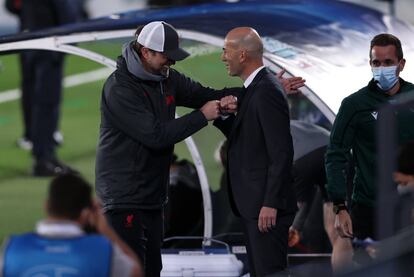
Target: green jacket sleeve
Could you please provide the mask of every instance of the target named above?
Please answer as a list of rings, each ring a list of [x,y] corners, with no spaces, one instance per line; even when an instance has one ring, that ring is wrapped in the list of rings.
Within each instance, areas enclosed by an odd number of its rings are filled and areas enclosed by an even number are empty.
[[[345,98],[342,102],[331,132],[330,140],[325,157],[325,163],[327,178],[327,189],[330,199],[335,203],[345,201],[347,188],[346,183],[346,166],[349,160],[350,154],[350,150],[352,149],[354,142],[356,130],[355,121],[355,105],[349,98]]]

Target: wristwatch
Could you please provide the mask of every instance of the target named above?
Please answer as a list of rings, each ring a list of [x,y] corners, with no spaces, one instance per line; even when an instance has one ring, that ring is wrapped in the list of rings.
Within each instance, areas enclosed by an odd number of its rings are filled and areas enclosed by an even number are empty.
[[[336,215],[337,214],[342,210],[344,210],[348,211],[347,206],[343,203],[339,203],[341,204],[334,204],[333,207],[333,211]]]

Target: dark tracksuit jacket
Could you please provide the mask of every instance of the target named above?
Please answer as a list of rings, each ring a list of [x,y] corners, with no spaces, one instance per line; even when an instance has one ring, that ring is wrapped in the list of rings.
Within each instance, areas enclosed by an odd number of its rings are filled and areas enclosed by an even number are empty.
[[[401,87],[399,92],[393,96],[389,96],[382,92],[372,79],[368,85],[357,92],[345,98],[342,102],[333,126],[330,138],[330,143],[327,149],[325,162],[327,177],[327,189],[331,200],[335,203],[340,203],[345,201],[346,197],[346,183],[345,168],[352,148],[352,155],[355,165],[354,187],[353,190],[352,201],[370,207],[374,207],[376,195],[376,161],[377,157],[376,142],[376,133],[377,111],[382,105],[396,101],[399,97],[414,93],[414,84],[405,81],[400,78]],[[397,118],[398,122],[398,134],[399,142],[402,143],[414,138],[414,112],[401,113]]]
[[[222,98],[226,92],[230,94],[232,89],[217,91],[207,88],[172,69],[168,78],[161,81],[155,81],[144,74],[135,77],[128,69],[126,60],[119,56],[116,71],[111,74],[104,85],[101,102],[101,121],[99,142],[97,148],[96,171],[96,191],[103,203],[103,207],[105,211],[117,209],[160,209],[167,201],[167,191],[169,180],[169,169],[175,143],[181,141],[207,125],[207,121],[201,111],[196,110],[175,120],[176,106],[182,106],[198,109],[207,101]]]

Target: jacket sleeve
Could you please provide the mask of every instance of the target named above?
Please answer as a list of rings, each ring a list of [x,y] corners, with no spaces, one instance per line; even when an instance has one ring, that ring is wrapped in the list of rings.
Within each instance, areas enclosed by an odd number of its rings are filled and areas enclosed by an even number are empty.
[[[267,177],[265,187],[265,193],[263,206],[279,209],[286,209],[287,205],[287,196],[286,189],[291,189],[287,187],[291,181],[291,170],[293,155],[293,151],[292,140],[290,130],[289,112],[287,103],[281,90],[276,91],[272,85],[261,90],[260,92],[261,96],[256,98],[256,111],[258,115],[259,122],[265,141],[266,152],[268,153],[269,164],[267,170]]]
[[[216,127],[228,138],[230,134],[233,123],[235,119],[235,115],[233,113],[226,118],[227,119],[219,118],[215,120],[214,119],[213,125]]]
[[[198,109],[202,107],[206,102],[213,100],[219,100],[223,97],[228,95],[232,95],[237,96],[242,92],[242,88],[225,88],[220,90],[216,90],[211,88],[205,87],[199,83],[189,78],[184,75],[177,72],[173,70],[170,82],[175,86],[176,94],[176,100],[177,106],[183,106],[191,108]]]
[[[350,151],[353,145],[354,141],[356,127],[353,120],[354,113],[353,108],[354,104],[352,104],[349,98],[345,98],[342,102],[338,113],[334,122],[330,137],[330,142],[327,148],[325,159],[325,165],[327,177],[327,189],[330,199],[335,203],[345,202],[346,197],[346,168],[350,155]]]
[[[118,86],[114,86],[109,89],[104,90],[102,101],[102,111],[109,119],[112,125],[149,148],[158,149],[170,146],[186,138],[207,125],[207,121],[203,114],[197,110],[183,116],[177,119],[162,122],[147,108],[144,96],[129,88]]]

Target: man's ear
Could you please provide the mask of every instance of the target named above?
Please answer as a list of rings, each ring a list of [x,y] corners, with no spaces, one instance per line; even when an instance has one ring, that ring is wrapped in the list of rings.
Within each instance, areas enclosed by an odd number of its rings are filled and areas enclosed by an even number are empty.
[[[247,51],[245,50],[241,50],[240,53],[240,63],[242,63],[246,61],[247,57]]]
[[[142,47],[140,51],[141,51],[141,54],[144,59],[148,59],[148,58],[150,54],[150,50],[148,48],[144,47]]]
[[[404,59],[402,59],[399,64],[399,72],[403,71],[403,68],[404,70],[406,60]]]
[[[81,212],[78,220],[81,225],[84,226],[88,224],[90,220],[90,215],[91,211],[90,208],[83,208]]]

